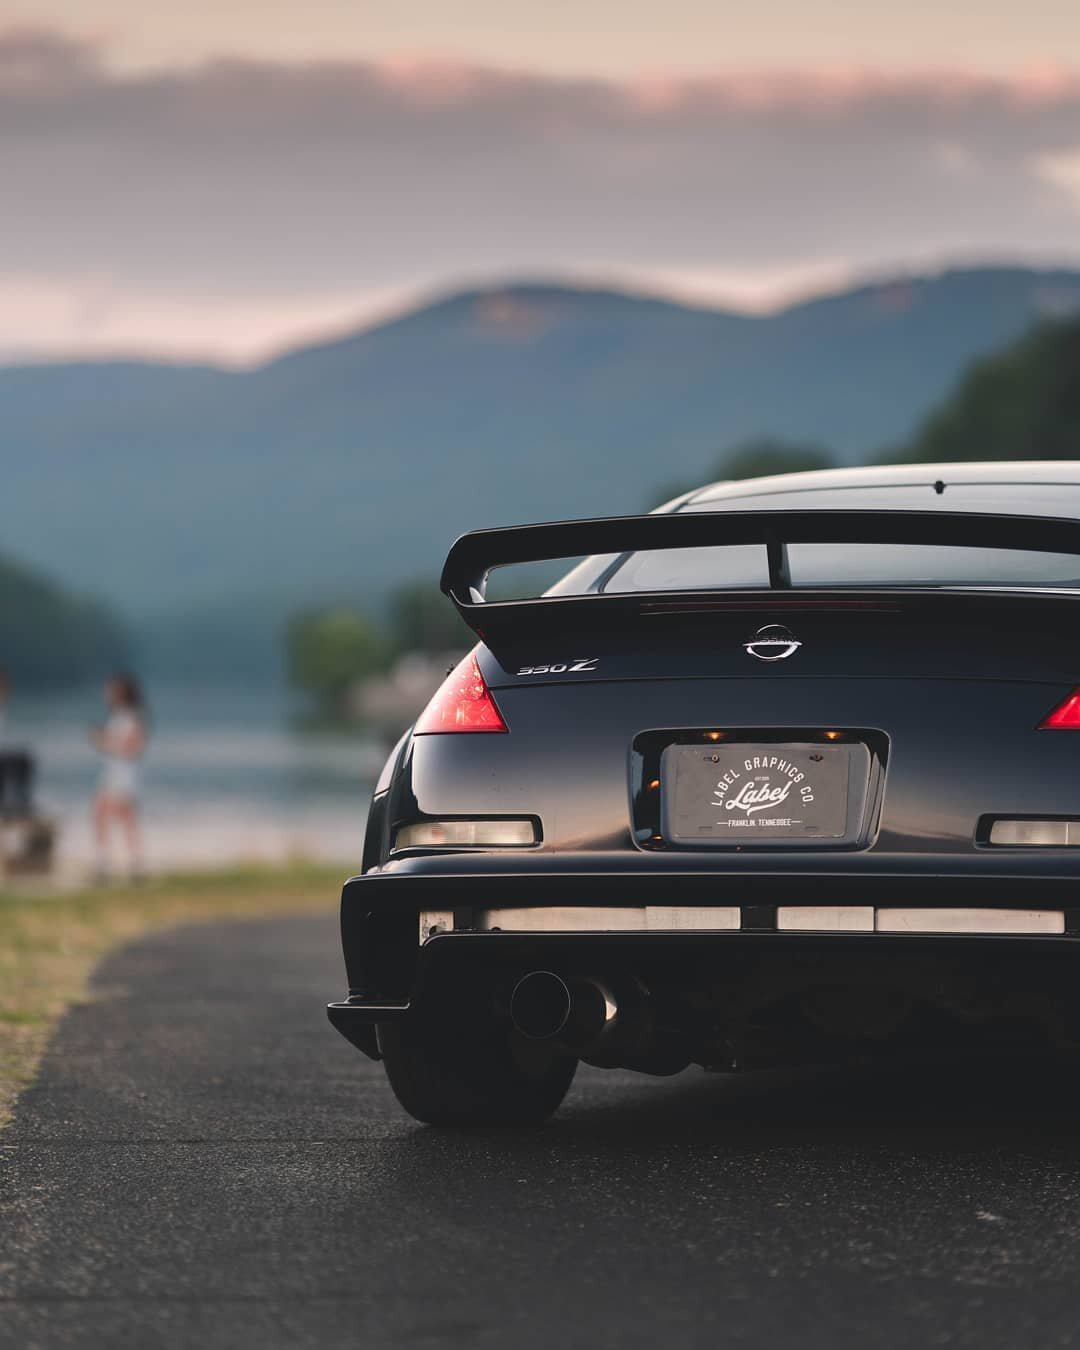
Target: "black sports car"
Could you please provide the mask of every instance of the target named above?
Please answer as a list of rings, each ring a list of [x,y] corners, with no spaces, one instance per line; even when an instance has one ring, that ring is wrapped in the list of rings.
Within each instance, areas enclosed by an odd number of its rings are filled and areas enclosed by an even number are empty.
[[[717,1071],[873,1054],[1080,1046],[1080,737],[1080,656],[1080,463],[1026,463],[838,470],[707,486],[650,515],[471,532],[452,545],[441,587],[480,639],[391,754],[373,795],[361,874],[344,884],[341,922],[350,995],[329,1007],[331,1023],[366,1055],[382,1059],[399,1101],[418,1119],[438,1123],[538,1121],[559,1106],[579,1061],[670,1075],[694,1063]],[[585,558],[538,598],[500,600],[488,573],[513,564]]]

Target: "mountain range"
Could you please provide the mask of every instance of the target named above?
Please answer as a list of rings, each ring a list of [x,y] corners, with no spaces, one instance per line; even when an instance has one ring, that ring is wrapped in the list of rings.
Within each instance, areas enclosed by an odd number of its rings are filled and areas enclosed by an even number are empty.
[[[377,607],[391,583],[435,572],[452,537],[467,528],[549,518],[641,510],[661,483],[705,477],[725,448],[757,435],[824,443],[843,461],[858,461],[905,442],[973,360],[1012,341],[1045,317],[1080,311],[1080,271],[1015,268],[968,269],[865,285],[759,317],[599,289],[525,283],[450,295],[391,320],[241,370],[147,361],[59,363],[0,367],[0,553],[13,555],[107,602],[129,619],[155,662],[219,673],[266,667],[285,615],[343,598]]]

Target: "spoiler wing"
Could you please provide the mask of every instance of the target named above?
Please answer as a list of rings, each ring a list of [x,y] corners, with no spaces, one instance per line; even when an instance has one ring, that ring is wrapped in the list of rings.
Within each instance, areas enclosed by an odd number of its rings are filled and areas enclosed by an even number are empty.
[[[451,547],[439,583],[470,627],[483,637],[507,621],[519,620],[541,607],[546,611],[565,610],[565,617],[579,619],[593,607],[632,604],[636,610],[646,600],[674,601],[679,595],[701,596],[702,592],[637,592],[630,594],[544,597],[486,604],[484,594],[489,571],[500,566],[603,554],[624,555],[639,551],[714,546],[760,544],[767,548],[770,591],[790,589],[787,555],[788,544],[864,543],[955,546],[1080,555],[1080,523],[1079,519],[1008,514],[877,509],[873,510],[816,510],[693,512],[573,520],[475,531],[460,536]]]

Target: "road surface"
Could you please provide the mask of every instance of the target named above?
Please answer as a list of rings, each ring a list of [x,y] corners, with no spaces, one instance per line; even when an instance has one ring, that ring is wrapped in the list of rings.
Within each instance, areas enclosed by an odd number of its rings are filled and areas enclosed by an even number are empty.
[[[585,1071],[553,1124],[522,1134],[437,1132],[413,1124],[396,1106],[380,1074],[329,1028],[320,1005],[343,987],[333,918],[202,926],[155,936],[114,955],[98,973],[94,1001],[63,1022],[37,1085],[24,1096],[14,1127],[0,1137],[0,1345],[143,1347],[513,1347],[792,1347],[1044,1347],[1080,1344],[1080,1107],[1062,1066],[996,1075],[807,1073],[729,1080],[692,1071],[670,1081]]]

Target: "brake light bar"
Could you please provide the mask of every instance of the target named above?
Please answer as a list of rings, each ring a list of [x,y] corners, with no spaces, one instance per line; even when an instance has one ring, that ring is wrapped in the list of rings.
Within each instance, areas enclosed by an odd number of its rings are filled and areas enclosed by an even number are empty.
[[[1080,688],[1074,690],[1047,715],[1039,725],[1039,729],[1080,730]]]
[[[422,713],[414,728],[414,734],[457,733],[508,733],[508,728],[485,682],[474,654],[470,653],[452,670]]]

